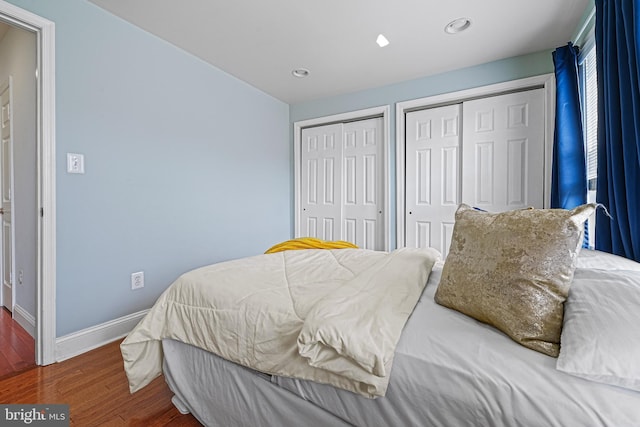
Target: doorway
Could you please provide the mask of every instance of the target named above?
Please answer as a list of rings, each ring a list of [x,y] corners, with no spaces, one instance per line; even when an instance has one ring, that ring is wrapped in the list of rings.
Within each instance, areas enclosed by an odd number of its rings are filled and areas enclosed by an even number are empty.
[[[33,213],[35,220],[35,309],[33,315],[33,322],[35,326],[35,362],[40,365],[52,364],[55,360],[56,328],[55,308],[56,304],[55,279],[55,223],[55,53],[55,27],[53,22],[4,1],[0,0],[0,21],[14,28],[26,31],[34,36],[36,41],[35,58],[35,68],[31,72],[31,76],[35,76],[36,113],[32,124],[35,134],[35,155],[32,159],[35,163],[35,192]]]
[[[37,106],[36,95],[36,34],[5,23],[0,29],[0,160],[0,282],[2,289],[1,298],[4,309],[2,323],[3,339],[0,343],[0,354],[5,355],[0,366],[0,371],[7,375],[25,366],[35,365],[34,337],[35,333],[37,259],[37,224],[36,137]],[[28,355],[26,349],[32,349]]]

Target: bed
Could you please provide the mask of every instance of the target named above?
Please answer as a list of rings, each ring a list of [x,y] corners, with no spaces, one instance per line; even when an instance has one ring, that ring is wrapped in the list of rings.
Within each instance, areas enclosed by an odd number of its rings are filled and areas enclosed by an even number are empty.
[[[348,385],[294,375],[279,375],[266,369],[252,369],[240,361],[214,354],[175,335],[158,333],[154,338],[162,350],[154,355],[174,396],[173,403],[183,413],[191,412],[202,424],[209,426],[336,426],[345,425],[368,426],[640,426],[640,309],[640,264],[620,257],[595,251],[576,249],[568,297],[565,302],[560,352],[557,358],[529,348],[498,328],[436,302],[446,263],[438,259],[427,263],[425,281],[393,347],[392,364],[382,396],[368,395]],[[362,250],[344,248],[340,254],[360,254]],[[124,341],[123,352],[126,365],[131,356]],[[312,253],[326,253],[315,248]]]

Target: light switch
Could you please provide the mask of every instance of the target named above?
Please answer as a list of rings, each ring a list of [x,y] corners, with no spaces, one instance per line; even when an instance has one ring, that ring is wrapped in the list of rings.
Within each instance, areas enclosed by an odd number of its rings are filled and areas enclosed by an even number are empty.
[[[77,174],[84,174],[84,155],[75,153],[67,153],[67,172]]]

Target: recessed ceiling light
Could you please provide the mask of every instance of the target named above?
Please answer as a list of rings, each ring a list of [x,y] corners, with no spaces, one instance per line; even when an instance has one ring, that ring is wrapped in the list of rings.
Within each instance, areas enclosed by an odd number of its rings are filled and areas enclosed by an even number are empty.
[[[445,28],[445,32],[449,34],[454,34],[459,33],[469,28],[472,22],[467,18],[459,18],[454,20],[447,24]]]
[[[302,78],[307,77],[310,73],[311,72],[307,69],[303,68],[299,68],[292,70],[292,75],[298,78]]]
[[[389,42],[386,37],[382,34],[379,34],[376,40],[376,42],[380,47],[384,47],[388,45],[389,43]]]

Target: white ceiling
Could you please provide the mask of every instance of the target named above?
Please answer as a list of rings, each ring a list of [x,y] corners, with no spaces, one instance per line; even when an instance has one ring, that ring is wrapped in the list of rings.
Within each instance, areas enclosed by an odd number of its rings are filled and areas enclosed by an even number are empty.
[[[89,0],[94,4],[156,35],[275,97],[290,104],[362,90],[510,57],[554,48],[566,44],[573,36],[591,0],[321,0]],[[445,34],[444,28],[451,20],[467,16],[473,23],[466,32],[455,35]],[[293,77],[290,71],[301,67],[309,69],[312,73],[305,79]],[[380,32],[390,40],[390,45],[380,49],[374,41]]]

